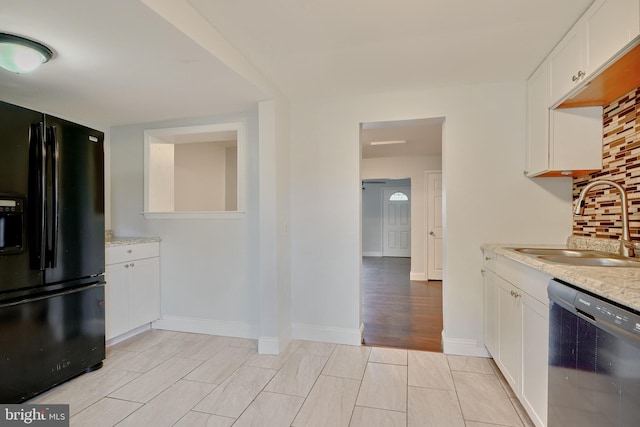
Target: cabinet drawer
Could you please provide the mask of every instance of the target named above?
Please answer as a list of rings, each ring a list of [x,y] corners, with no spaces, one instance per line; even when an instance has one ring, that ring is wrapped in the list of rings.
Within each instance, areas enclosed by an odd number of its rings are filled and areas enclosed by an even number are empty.
[[[484,250],[483,253],[483,265],[484,269],[496,272],[496,263],[497,255],[494,253],[488,250]]]
[[[159,256],[159,242],[153,242],[151,243],[145,243],[129,245],[111,246],[106,248],[106,265],[108,265],[140,259],[155,257]]]
[[[519,290],[523,291],[542,303],[548,307],[547,286],[548,282],[553,278],[547,274],[506,258],[501,257],[496,270],[497,275],[503,278],[512,284],[516,285]]]

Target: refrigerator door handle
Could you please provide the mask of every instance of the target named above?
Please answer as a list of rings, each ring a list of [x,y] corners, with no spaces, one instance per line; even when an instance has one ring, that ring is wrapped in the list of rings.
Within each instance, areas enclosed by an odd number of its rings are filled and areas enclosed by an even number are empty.
[[[59,211],[59,175],[58,164],[59,156],[57,140],[57,130],[55,126],[51,126],[47,128],[47,144],[49,149],[49,153],[51,169],[50,180],[51,178],[51,210],[49,213],[50,226],[46,233],[47,237],[47,248],[46,267],[51,268],[56,268],[57,264],[58,231]]]
[[[30,207],[28,207],[30,214],[29,220],[33,227],[31,234],[30,241],[33,247],[30,251],[31,255],[31,269],[45,270],[46,228],[46,150],[45,139],[43,134],[44,126],[43,122],[31,124],[29,133],[31,162],[33,166],[30,176]]]

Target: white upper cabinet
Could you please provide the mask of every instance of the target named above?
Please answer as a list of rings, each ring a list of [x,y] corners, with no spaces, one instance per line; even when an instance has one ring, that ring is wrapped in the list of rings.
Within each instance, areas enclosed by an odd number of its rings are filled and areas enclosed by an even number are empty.
[[[585,55],[585,69],[587,75],[591,75],[613,58],[636,37],[640,34],[640,0],[597,0],[584,15],[584,22],[586,34]]]
[[[560,102],[617,58],[619,54],[640,34],[640,0],[596,0],[552,51],[548,57],[550,64],[550,81],[551,89],[550,106],[557,106]]]
[[[550,70],[549,61],[545,61],[528,80],[527,91],[527,141],[526,164],[525,175],[532,176],[549,169],[549,137],[549,117],[550,111],[548,107],[550,95],[549,91],[550,85]]]
[[[600,170],[602,165],[602,107],[637,86],[638,78],[637,68],[640,61],[640,0],[596,0],[551,52],[529,79],[527,86],[527,145],[525,174],[530,177],[541,176],[577,176]]]
[[[584,21],[580,20],[569,32],[549,55],[550,71],[551,99],[551,104],[555,103],[561,99],[582,81],[586,74],[583,55],[584,47]]]
[[[546,60],[528,80],[527,93],[527,142],[525,175],[529,177],[544,176],[576,176],[602,169],[602,107],[594,107],[563,109],[554,110],[549,109],[550,87],[550,61]]]

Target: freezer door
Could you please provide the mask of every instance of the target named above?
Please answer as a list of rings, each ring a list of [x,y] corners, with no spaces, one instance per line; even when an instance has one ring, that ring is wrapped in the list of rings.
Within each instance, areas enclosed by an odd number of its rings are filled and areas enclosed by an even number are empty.
[[[15,239],[20,238],[21,247],[17,250],[7,250],[0,254],[0,297],[11,291],[25,289],[42,285],[43,273],[38,269],[40,249],[38,245],[38,204],[42,197],[42,184],[40,167],[42,162],[42,132],[44,116],[40,113],[0,101],[0,192],[6,200],[24,201],[23,215],[4,213],[3,233],[6,241],[11,236]],[[18,226],[24,227],[20,234],[14,228]]]
[[[0,403],[21,403],[50,388],[87,371],[100,367],[105,357],[105,330],[104,283],[55,294],[37,297],[14,303],[0,303],[0,377],[2,381],[0,388]]]
[[[46,115],[45,120],[45,134],[47,150],[47,188],[46,207],[47,215],[45,251],[45,282],[49,284],[58,283],[103,273],[105,256],[104,235],[104,172],[103,133],[62,119]]]

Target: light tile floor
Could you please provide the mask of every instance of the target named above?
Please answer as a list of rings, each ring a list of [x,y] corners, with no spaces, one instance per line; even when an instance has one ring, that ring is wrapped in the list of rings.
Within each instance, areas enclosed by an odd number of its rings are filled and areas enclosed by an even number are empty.
[[[220,426],[315,427],[435,426],[439,427],[528,426],[533,425],[491,360],[399,349],[359,347],[295,340],[279,355],[259,355],[254,340],[156,330],[152,330],[110,347],[103,369],[81,376],[33,399],[29,403],[70,403],[71,426],[99,427],[104,426],[146,426],[215,427]]]

